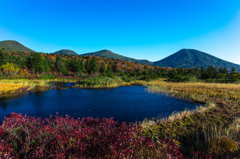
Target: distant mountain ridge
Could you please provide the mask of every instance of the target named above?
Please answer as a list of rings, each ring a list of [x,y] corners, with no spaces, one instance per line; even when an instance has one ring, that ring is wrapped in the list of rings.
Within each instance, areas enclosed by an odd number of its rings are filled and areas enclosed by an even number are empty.
[[[56,54],[66,54],[70,55],[89,56],[96,56],[109,58],[116,59],[125,60],[131,62],[150,65],[165,67],[184,68],[191,68],[204,66],[202,67],[206,68],[211,65],[219,67],[225,67],[229,70],[231,70],[233,66],[238,71],[240,71],[240,65],[229,62],[216,57],[211,55],[204,52],[193,49],[182,49],[175,53],[161,60],[155,62],[151,62],[147,60],[140,60],[120,55],[108,50],[103,50],[95,52],[82,54],[80,55],[75,52],[71,50],[65,49],[54,52]],[[35,52],[16,41],[10,40],[6,40],[8,41],[1,41],[0,44],[0,50],[3,46],[7,51],[16,51],[31,52]]]
[[[165,67],[170,67],[181,68],[179,67],[186,68],[190,68],[199,67],[199,69],[202,65],[205,69],[206,68],[210,65],[217,66],[218,68],[221,67],[225,67],[229,70],[231,70],[234,66],[236,70],[240,70],[240,65],[235,64],[221,59],[206,53],[193,49],[183,49],[161,60],[154,62],[154,65]]]
[[[25,52],[36,52],[28,48],[16,41],[12,40],[7,40],[5,41],[0,41],[0,49],[5,48],[5,50],[9,51],[13,51],[14,53],[14,51]]]
[[[152,65],[153,63],[147,60],[140,60],[136,59],[123,56],[112,52],[113,51],[106,50],[102,50],[100,51],[89,53],[81,54],[81,56],[96,56],[108,58],[117,59],[123,60],[127,61],[132,62],[143,64]]]
[[[55,54],[62,54],[75,55],[79,55],[77,53],[71,50],[65,49],[60,50],[53,53]]]

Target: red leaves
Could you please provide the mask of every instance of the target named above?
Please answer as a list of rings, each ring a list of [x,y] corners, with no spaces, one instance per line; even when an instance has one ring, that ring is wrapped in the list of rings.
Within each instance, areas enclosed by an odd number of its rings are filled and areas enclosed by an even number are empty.
[[[24,116],[20,114],[12,113],[4,120],[0,130],[1,139],[5,138],[4,142],[0,142],[1,156],[7,155],[11,157],[18,157],[25,156],[29,158],[49,158],[47,157],[60,158],[76,157],[85,158],[139,158],[139,152],[145,151],[147,152],[142,154],[147,154],[154,149],[156,149],[163,144],[167,147],[165,150],[167,155],[173,158],[182,158],[180,151],[179,153],[180,147],[175,144],[172,139],[166,138],[155,143],[151,138],[140,136],[141,127],[133,124],[120,123],[111,119],[104,118],[100,119],[96,118],[90,118],[74,119],[67,115],[66,115],[65,119],[57,114],[53,120],[52,116],[43,120],[39,118]]]

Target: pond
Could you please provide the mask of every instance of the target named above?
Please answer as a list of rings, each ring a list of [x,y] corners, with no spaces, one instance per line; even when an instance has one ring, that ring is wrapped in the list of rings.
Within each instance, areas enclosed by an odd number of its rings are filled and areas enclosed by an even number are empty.
[[[146,118],[153,118],[165,117],[171,114],[175,111],[183,111],[185,108],[194,109],[198,104],[191,103],[178,99],[167,96],[163,94],[153,93],[149,93],[146,91],[146,87],[140,86],[124,86],[110,89],[81,89],[77,88],[59,89],[54,89],[42,92],[30,92],[14,98],[0,100],[0,122],[8,115],[12,112],[26,114],[29,116],[48,118],[50,114],[54,116],[58,112],[60,116],[70,115],[75,118],[90,117],[100,117],[98,118],[107,117],[114,117],[115,120],[128,122],[132,122],[144,120]]]

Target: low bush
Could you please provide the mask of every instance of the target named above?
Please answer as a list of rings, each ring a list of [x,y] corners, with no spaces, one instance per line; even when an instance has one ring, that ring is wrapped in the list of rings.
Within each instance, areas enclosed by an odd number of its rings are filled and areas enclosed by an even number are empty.
[[[227,137],[223,137],[222,135],[222,137],[215,139],[211,142],[212,153],[218,155],[224,155],[233,156],[238,150],[238,143]]]
[[[90,78],[86,79],[78,83],[80,84],[76,86],[80,86],[87,87],[96,86],[104,87],[111,86],[117,86],[121,84],[122,82],[123,81],[119,78],[113,78],[101,76],[102,77]]]
[[[44,119],[26,116],[20,114],[12,113],[7,118],[6,116],[0,128],[0,156],[6,158],[14,157],[17,158],[140,158],[144,157],[159,158],[182,158],[182,154],[180,152],[180,148],[172,139],[168,138],[154,141],[150,138],[146,137],[140,135],[141,127],[133,124],[120,123],[111,119],[104,118],[100,119],[96,118],[90,118],[74,119],[66,115],[66,118],[61,117],[56,114],[55,118],[52,117]]]

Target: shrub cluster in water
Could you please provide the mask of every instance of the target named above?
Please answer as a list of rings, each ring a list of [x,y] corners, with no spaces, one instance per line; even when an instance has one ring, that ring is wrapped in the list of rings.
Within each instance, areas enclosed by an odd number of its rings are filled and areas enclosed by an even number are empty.
[[[144,137],[140,135],[141,127],[133,124],[120,123],[111,119],[104,118],[100,119],[96,118],[92,118],[72,119],[67,114],[65,118],[56,115],[54,119],[52,117],[44,119],[32,117],[24,116],[20,114],[12,113],[4,120],[2,125],[0,128],[0,135],[1,139],[0,144],[0,156],[7,158],[11,157],[20,158],[100,158],[138,158],[142,156],[155,158],[164,157],[162,158],[171,157],[182,158],[180,151],[179,153],[180,147],[174,143],[172,139],[166,138],[155,142],[150,138]]]
[[[84,80],[79,83],[80,86],[116,86],[122,83],[122,80],[119,78],[113,78],[101,76],[102,77],[89,78]]]

